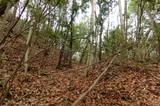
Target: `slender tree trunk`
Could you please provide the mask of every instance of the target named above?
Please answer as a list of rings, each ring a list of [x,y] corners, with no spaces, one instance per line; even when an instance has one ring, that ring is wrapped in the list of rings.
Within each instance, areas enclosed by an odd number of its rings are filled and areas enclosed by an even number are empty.
[[[158,36],[158,48],[159,58],[159,62],[160,60],[160,36]]]
[[[35,36],[37,37],[39,34],[40,27],[41,17],[42,16],[38,15],[35,20]],[[38,7],[38,5],[42,4],[41,3],[41,0],[40,0],[37,5],[37,8],[38,9],[40,9],[40,7]],[[37,38],[35,42],[37,42],[38,39]]]
[[[101,23],[100,33],[99,38],[99,59],[101,62],[102,56],[102,39],[103,27],[103,23]]]
[[[84,76],[85,78],[89,76],[88,75],[89,70],[93,67],[90,67],[93,61],[93,55],[94,57],[93,52],[93,44],[92,46],[93,41],[94,31],[95,15],[94,13],[95,11],[95,1],[93,0],[91,0],[91,10],[92,8],[91,14],[91,18],[90,29],[90,33],[89,37],[90,35],[89,39],[90,43],[89,41],[88,52],[89,50],[88,54],[87,58],[88,56],[87,60],[87,64],[88,68],[87,67],[84,73]]]
[[[61,48],[60,49],[60,53],[58,63],[56,67],[57,69],[61,69],[62,65],[62,61],[64,64],[65,60],[63,59],[64,57],[64,49],[65,49],[68,37],[69,33],[68,35],[69,31],[67,29],[65,32],[62,25],[61,27],[62,23],[62,19],[63,21],[65,16],[66,10],[63,8],[60,9],[61,14],[59,14],[59,23],[58,32],[59,30],[64,37],[63,40],[65,40],[61,42],[63,43],[59,44]]]
[[[69,49],[70,47],[69,52],[69,65],[71,68],[72,62],[72,56],[73,52],[72,54],[73,44],[73,21],[74,19],[72,15],[70,25],[70,40]]]
[[[67,41],[65,40],[62,42],[62,46],[60,50],[60,54],[57,67],[55,68],[60,69],[61,69],[62,65],[62,62],[67,62],[65,61],[66,59],[64,61],[63,57],[64,59],[64,55],[65,49],[64,51],[65,47]],[[68,31],[66,35],[65,33],[64,35],[64,39],[66,39],[68,38],[67,34],[68,35]]]
[[[138,0],[138,5],[137,9],[138,7],[137,12],[137,26],[135,35],[136,37],[136,45],[137,45],[135,49],[135,58],[139,60],[139,59],[143,58],[139,55],[141,54],[141,50],[139,49],[141,49],[140,44],[142,37],[141,35],[142,31],[142,19],[144,11],[145,2],[142,1],[144,0],[140,0],[139,2]]]
[[[88,44],[88,42],[85,46],[85,48],[83,50],[79,63],[82,64],[83,59],[85,55],[86,49],[87,51]]]
[[[110,26],[110,18],[108,17],[107,27],[107,31],[106,32],[108,38]]]
[[[27,75],[27,73],[29,65],[28,62],[30,50],[31,45],[30,44],[33,33],[33,29],[34,29],[33,25],[35,24],[35,17],[32,17],[31,15],[31,26],[29,31],[27,40],[26,44],[27,48],[24,59],[24,63],[25,69],[24,67],[25,73],[25,78]],[[39,0],[36,0],[35,3],[35,8],[37,9],[39,2]]]
[[[27,73],[29,65],[27,61],[28,61],[29,57],[30,49],[30,42],[32,37],[33,31],[33,19],[31,22],[31,26],[32,26],[29,31],[29,32],[26,44],[27,48],[25,55],[24,62],[25,69],[24,67],[25,73],[25,78],[27,75]]]
[[[16,3],[14,7],[13,14],[13,19],[15,22],[17,12],[18,6],[20,4]]]
[[[136,37],[137,43],[140,43],[141,38],[140,33],[141,35],[141,28],[142,18],[144,10],[145,2],[143,4],[143,1],[141,0],[139,1],[138,2],[137,18],[137,26]]]
[[[118,0],[119,10],[120,21],[121,31],[121,36],[125,37],[123,36],[125,35],[124,32],[124,23],[123,25],[124,22],[122,12],[121,0]]]
[[[70,42],[69,49],[70,47],[69,56],[69,65],[71,68],[72,64],[72,59],[73,51],[72,53],[73,49],[72,51],[73,47],[73,25],[77,11],[79,11],[77,10],[79,9],[75,10],[75,2],[76,4],[75,0],[72,0],[72,11],[71,15],[70,28],[69,26],[70,32]]]
[[[51,5],[49,5],[48,10],[48,28],[51,28]]]
[[[55,68],[60,69],[61,69],[61,63],[63,55],[64,45],[62,45],[62,47],[60,51],[60,54],[57,67]]]
[[[125,15],[124,18],[125,16],[124,21],[124,29],[125,39],[127,43],[128,31],[128,0],[125,0],[125,10],[124,11]]]

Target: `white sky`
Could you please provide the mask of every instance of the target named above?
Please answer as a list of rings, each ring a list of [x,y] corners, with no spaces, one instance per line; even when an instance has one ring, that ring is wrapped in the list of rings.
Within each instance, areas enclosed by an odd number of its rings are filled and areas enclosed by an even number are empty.
[[[118,5],[114,8],[113,8],[112,12],[109,17],[110,23],[111,28],[115,28],[119,23],[119,9]],[[78,17],[76,17],[76,23],[79,23],[84,21],[88,21],[90,19],[91,13],[91,7],[89,7],[86,11],[88,12],[85,14],[80,13]],[[121,1],[122,9],[122,13],[124,13],[124,2],[126,1],[122,0]],[[108,19],[109,18],[107,18],[104,24],[104,27],[107,28],[107,26],[108,22],[107,24]],[[98,6],[96,6],[96,11],[98,11],[98,8],[97,10]],[[115,0],[117,1],[119,0]]]
[[[112,29],[116,27],[119,23],[119,9],[118,4],[116,7],[112,9],[112,13],[110,13],[109,19],[110,21],[110,28]],[[88,12],[86,14],[82,14],[80,11],[80,13],[76,18],[75,23],[77,23],[77,24],[81,22],[88,21],[89,21],[91,14],[91,5],[86,11]],[[122,9],[122,13],[124,13],[124,0],[121,0]],[[107,18],[104,24],[104,27],[107,28],[108,22],[107,24],[108,19],[108,18]],[[98,14],[98,6],[96,6],[95,11],[97,11],[96,13]],[[19,0],[21,1],[20,4],[22,6],[24,5],[22,4],[24,1],[24,0]],[[26,14],[26,12],[24,12],[23,16],[27,15]],[[119,1],[117,0],[116,0],[117,2]],[[95,1],[96,3],[96,0]]]

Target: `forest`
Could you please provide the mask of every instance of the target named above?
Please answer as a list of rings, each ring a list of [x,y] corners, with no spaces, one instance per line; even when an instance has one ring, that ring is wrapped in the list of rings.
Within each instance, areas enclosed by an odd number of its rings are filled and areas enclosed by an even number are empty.
[[[160,106],[160,0],[0,0],[0,106],[24,106],[74,106]]]

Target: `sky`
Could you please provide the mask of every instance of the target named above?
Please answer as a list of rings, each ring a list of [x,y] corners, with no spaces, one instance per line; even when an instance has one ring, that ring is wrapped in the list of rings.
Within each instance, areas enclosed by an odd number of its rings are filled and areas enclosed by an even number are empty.
[[[110,24],[109,22],[110,26],[110,29],[112,29],[116,28],[119,24],[119,9],[118,5],[112,9],[112,13],[110,13],[109,17],[107,18],[104,24],[104,28],[107,28],[108,24],[108,20],[109,18]],[[88,21],[89,21],[91,14],[91,6],[88,7],[86,11],[87,11],[86,14],[82,14],[82,12],[80,12],[78,16],[76,18],[75,23],[77,24],[81,22]],[[124,13],[124,0],[121,0],[122,13]],[[20,1],[20,6],[24,6],[23,5],[24,0],[20,0],[21,2]],[[95,10],[98,15],[98,6],[97,7],[96,5]],[[26,13],[25,11],[22,17],[22,18],[25,17]],[[119,1],[117,0],[116,0],[117,2]],[[97,0],[94,1],[96,2]]]
[[[116,27],[117,25],[118,27],[119,21],[119,9],[118,4],[117,6],[113,8],[112,13],[108,16],[110,17],[106,19],[105,24],[104,22],[104,27],[107,28],[108,22],[107,24],[109,18],[110,23],[110,28],[112,29]],[[85,20],[85,21],[89,21],[87,20],[90,19],[91,13],[91,5],[86,11],[88,12],[85,14],[80,13],[76,19],[76,22],[77,24]],[[124,0],[121,0],[122,12],[123,14],[124,12]],[[98,13],[98,6],[96,6],[96,10],[95,8],[96,13]],[[117,1],[119,0],[115,0]]]

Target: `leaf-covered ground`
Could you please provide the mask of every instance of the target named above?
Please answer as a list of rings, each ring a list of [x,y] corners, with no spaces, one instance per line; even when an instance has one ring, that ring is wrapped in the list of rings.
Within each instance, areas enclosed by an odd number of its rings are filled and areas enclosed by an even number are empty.
[[[45,47],[38,47],[39,43],[38,46],[32,46],[31,54],[30,54],[32,58],[29,62],[31,65],[29,69],[28,76],[27,80],[24,79],[24,73],[23,66],[19,70],[18,75],[14,81],[11,89],[10,96],[4,100],[4,106],[21,105],[19,106],[28,105],[51,105],[70,106],[79,96],[81,94],[86,91],[93,82],[108,65],[104,63],[99,64],[92,69],[89,73],[89,77],[84,80],[83,75],[84,69],[79,69],[85,65],[74,64],[72,69],[57,70],[56,67],[57,64],[59,51],[54,48],[49,50],[45,50],[44,51]],[[129,60],[119,62],[116,60],[99,82],[89,94],[85,98],[80,101],[79,106],[140,106],[160,106],[160,64],[144,64],[136,62]],[[17,65],[25,51],[24,52],[25,44],[24,39],[18,40],[8,44],[3,55],[4,59],[1,61],[0,68],[0,81],[5,80],[4,76],[11,74]],[[2,86],[0,86],[0,91],[2,91]],[[31,45],[35,45],[34,43]]]
[[[112,66],[103,77],[96,86],[79,104],[81,106],[86,106],[84,105],[90,106],[94,105],[109,106],[160,106],[160,66],[155,64],[146,65],[129,61],[127,61],[122,64],[114,63]],[[78,70],[79,68],[84,66],[78,65],[74,65],[73,69],[60,70],[56,70],[56,69],[50,66],[46,66],[45,70],[41,70],[41,74],[40,77],[37,73],[35,69],[36,66],[29,71],[28,78],[26,81],[24,78],[23,71],[19,72],[17,77],[14,82],[11,91],[11,96],[5,100],[5,105],[55,105],[70,106],[78,97],[82,93],[87,90],[92,83],[105,68],[107,65],[103,63],[98,65],[92,70],[89,73],[89,77],[85,79],[83,77],[83,73],[84,69]]]

